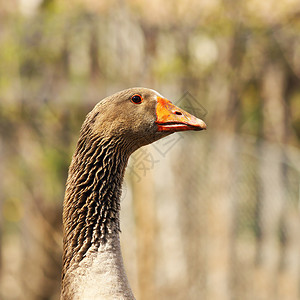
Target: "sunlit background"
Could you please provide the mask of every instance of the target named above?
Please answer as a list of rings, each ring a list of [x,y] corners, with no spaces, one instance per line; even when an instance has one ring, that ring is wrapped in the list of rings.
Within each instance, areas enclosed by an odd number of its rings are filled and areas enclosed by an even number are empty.
[[[223,0],[142,1],[60,0],[11,0],[0,3],[0,300],[39,300],[59,298],[62,245],[61,212],[67,171],[84,117],[99,100],[121,89],[136,86],[153,88],[178,105],[204,119],[208,126],[208,131],[175,134],[134,154],[127,170],[122,197],[121,230],[122,248],[128,277],[137,299],[212,300],[292,300],[300,299],[300,86],[300,1],[296,0]]]

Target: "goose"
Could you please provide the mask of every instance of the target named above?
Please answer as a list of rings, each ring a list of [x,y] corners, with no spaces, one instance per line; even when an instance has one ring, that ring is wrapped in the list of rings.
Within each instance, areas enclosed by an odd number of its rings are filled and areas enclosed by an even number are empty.
[[[139,148],[175,132],[181,131],[206,129],[206,124],[201,120],[177,107],[157,92],[146,88],[131,88],[114,94],[100,101],[87,116],[81,128],[79,139],[69,169],[63,207],[63,262],[61,300],[86,300],[135,299],[129,284],[124,268],[119,238],[120,228],[119,218],[121,189],[125,170],[130,155]]]

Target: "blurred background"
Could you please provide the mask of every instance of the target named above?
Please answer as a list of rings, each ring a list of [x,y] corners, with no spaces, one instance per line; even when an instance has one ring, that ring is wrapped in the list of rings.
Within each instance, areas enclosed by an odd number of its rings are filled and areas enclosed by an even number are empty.
[[[85,115],[104,97],[128,87],[143,86],[153,88],[178,105],[204,119],[208,126],[208,131],[176,134],[134,153],[127,170],[122,197],[121,239],[126,269],[135,295],[140,300],[157,299],[194,300],[260,299],[300,299],[300,81],[300,0],[244,0],[127,1],[75,0],[12,0],[0,2],[0,300],[24,299],[37,300],[59,298],[62,245],[61,213],[67,171]]]

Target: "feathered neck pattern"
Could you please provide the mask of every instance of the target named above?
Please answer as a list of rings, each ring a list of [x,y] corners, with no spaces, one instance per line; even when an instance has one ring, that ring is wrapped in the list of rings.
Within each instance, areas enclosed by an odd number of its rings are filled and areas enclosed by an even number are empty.
[[[64,202],[63,222],[64,226],[64,256],[63,279],[70,265],[75,266],[82,260],[88,250],[92,245],[98,247],[102,243],[106,243],[107,236],[114,233],[118,234],[120,230],[119,222],[120,200],[122,183],[127,162],[130,154],[126,152],[127,147],[121,139],[113,138],[107,138],[93,135],[90,129],[83,127],[69,171]]]

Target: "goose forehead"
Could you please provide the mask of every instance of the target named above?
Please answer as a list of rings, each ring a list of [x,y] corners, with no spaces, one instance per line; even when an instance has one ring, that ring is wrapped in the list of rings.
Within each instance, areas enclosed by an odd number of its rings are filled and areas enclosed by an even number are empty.
[[[101,106],[109,103],[113,100],[112,99],[124,98],[128,98],[131,97],[133,93],[149,94],[150,93],[153,97],[153,98],[157,100],[157,97],[165,98],[162,95],[153,89],[136,87],[137,88],[133,88],[125,90],[118,92],[99,101],[99,103],[95,106]]]
[[[156,91],[152,89],[148,89],[158,97],[164,98],[161,94]]]
[[[142,93],[149,94],[149,93],[153,95],[153,94],[157,97],[163,97],[162,95],[155,90],[153,89],[140,87],[136,87],[134,88],[126,90],[130,93],[134,92],[138,93]]]

